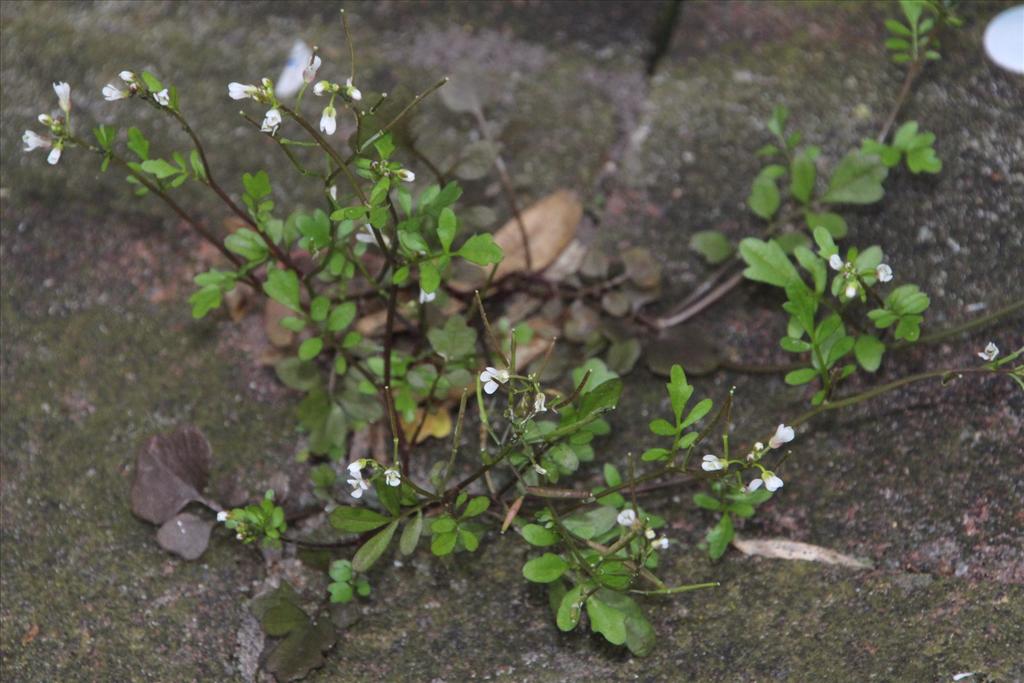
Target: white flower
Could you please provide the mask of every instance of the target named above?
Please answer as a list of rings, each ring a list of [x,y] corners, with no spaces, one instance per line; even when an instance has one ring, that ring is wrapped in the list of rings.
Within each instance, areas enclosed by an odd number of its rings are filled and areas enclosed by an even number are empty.
[[[261,125],[261,132],[274,134],[281,123],[282,119],[280,112],[277,109],[273,108],[267,111]]]
[[[727,465],[723,460],[716,456],[711,454],[704,455],[701,465],[702,469],[709,472],[726,469]]]
[[[244,536],[239,532],[240,533],[236,533],[236,539],[240,541],[244,540]]]
[[[52,127],[54,123],[54,119],[50,115],[46,114],[41,114],[36,118],[40,123],[48,127]]]
[[[222,523],[227,521],[229,514],[227,511],[220,511],[217,515],[217,521]]]
[[[337,185],[333,185],[329,188],[328,192],[330,196],[333,200],[337,201]]]
[[[539,392],[535,396],[533,409],[534,413],[541,413],[547,411],[546,404],[546,398],[543,393]]]
[[[311,83],[314,79],[322,63],[321,58],[317,55],[313,55],[308,64],[303,68],[302,76],[305,83]]]
[[[336,110],[333,106],[329,105],[323,109],[323,110],[320,122],[320,130],[328,135],[333,135],[336,129]]]
[[[993,342],[989,342],[982,352],[977,352],[979,357],[988,362],[994,361],[1000,352],[997,346]]]
[[[385,480],[387,485],[393,487],[398,487],[401,483],[401,473],[395,468],[387,468],[384,472]]]
[[[102,92],[104,99],[108,101],[114,101],[124,99],[130,96],[130,91],[126,89],[122,89],[114,84],[108,84],[103,87]]]
[[[617,523],[622,526],[629,528],[633,526],[637,519],[637,514],[632,508],[625,508],[617,515]]]
[[[855,283],[851,282],[846,287],[844,293],[847,298],[852,299],[856,297],[858,293],[858,288]]]
[[[546,476],[547,474],[547,470],[543,467],[539,465],[535,464],[533,468],[538,475],[542,476]]]
[[[488,394],[493,394],[498,390],[499,384],[503,384],[508,382],[510,376],[508,370],[499,370],[493,367],[486,367],[479,377],[480,382],[484,384],[484,391]]]
[[[372,245],[377,245],[378,243],[372,227],[368,224],[365,224],[362,232],[357,233],[355,237],[356,241]],[[386,247],[390,248],[390,240],[387,235],[381,234],[381,237],[385,246]]]
[[[249,98],[255,98],[260,89],[257,85],[245,84],[234,82],[228,83],[229,96],[233,99],[238,100]]]
[[[663,550],[667,549],[669,545],[669,539],[664,536],[657,540],[652,542],[652,546],[656,549]]]
[[[395,174],[399,179],[405,182],[413,182],[415,179],[415,175],[413,172],[406,169],[399,169]]]
[[[784,424],[779,424],[774,435],[769,439],[769,448],[776,449],[784,444],[792,441],[795,437],[795,433],[793,428]]]
[[[317,82],[314,86],[313,91],[316,96],[321,96],[330,89],[332,84],[326,80],[322,80]]]
[[[363,478],[361,470],[361,461],[356,460],[348,465],[349,476],[347,483],[354,489],[351,493],[352,497],[358,499],[362,497],[364,491],[369,489],[369,483]]]
[[[39,135],[33,131],[27,129],[22,136],[22,140],[25,146],[23,151],[28,152],[38,148],[50,149],[52,143],[49,139]]]
[[[66,82],[56,82],[52,84],[56,95],[57,93],[60,108],[67,114],[70,110],[71,106],[70,97],[70,85]]]
[[[419,296],[419,304],[425,304],[434,301],[436,297],[436,292],[427,292],[421,288]]]
[[[893,272],[890,266],[884,263],[882,263],[877,266],[875,270],[878,281],[883,283],[891,281],[893,276]]]
[[[56,165],[59,161],[63,149],[59,146],[54,146],[47,157],[47,162],[51,165]]]
[[[837,254],[833,254],[829,259],[829,264],[831,268],[837,271],[841,270],[843,268],[844,264],[843,260]]]
[[[346,81],[344,91],[346,96],[353,101],[359,101],[362,99],[362,95],[359,89],[354,86],[352,82],[352,78],[348,78]]]
[[[784,486],[783,480],[770,471],[764,471],[760,478],[751,481],[747,488],[747,492],[753,492],[760,488],[763,483],[768,491],[773,492]]]
[[[168,106],[170,103],[169,91],[166,88],[158,92],[152,94],[155,101],[159,104],[163,106]]]
[[[132,71],[124,70],[119,73],[119,78],[123,81],[128,84],[132,84],[135,80],[135,75]]]
[[[652,529],[648,528],[644,533],[646,539],[650,540],[654,540],[656,533],[654,529]]]

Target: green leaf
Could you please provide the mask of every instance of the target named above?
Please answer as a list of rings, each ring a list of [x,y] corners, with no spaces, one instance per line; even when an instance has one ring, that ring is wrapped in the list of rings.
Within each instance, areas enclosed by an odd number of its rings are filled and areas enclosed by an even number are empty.
[[[858,150],[852,150],[841,160],[833,172],[829,182],[829,188],[821,200],[826,203],[870,204],[880,200],[885,193],[881,183],[887,177],[888,171],[877,157],[865,154]]]
[[[523,567],[522,572],[524,577],[531,582],[540,583],[549,583],[554,581],[561,577],[568,568],[568,564],[558,555],[551,553],[545,553],[541,556],[533,559],[527,562]]]
[[[458,539],[459,538],[455,530],[437,533],[434,533],[431,540],[431,552],[437,556],[442,556],[450,554],[454,549]]]
[[[885,344],[872,335],[862,335],[857,338],[854,348],[855,357],[862,367],[869,372],[875,372],[879,368],[884,353],[886,349]]]
[[[803,204],[807,204],[810,200],[814,187],[816,175],[816,168],[811,154],[805,149],[793,157],[790,174],[791,176],[790,193]]]
[[[434,328],[429,330],[427,335],[431,345],[438,354],[450,361],[462,358],[474,352],[477,334],[475,330],[467,325],[463,316],[454,315],[448,318],[443,328]]]
[[[470,500],[462,514],[462,519],[469,518],[478,516],[487,510],[490,504],[489,498],[485,496],[477,496]]]
[[[471,236],[456,253],[463,258],[478,265],[484,266],[499,263],[503,257],[502,249],[493,240],[492,235],[484,233]]]
[[[601,634],[612,644],[621,645],[625,643],[627,635],[625,623],[626,615],[600,599],[596,593],[588,599],[586,605],[592,631]]]
[[[795,268],[780,246],[774,241],[767,242],[754,238],[746,238],[740,242],[739,249],[741,256],[748,266],[744,271],[744,276],[748,279],[782,287],[794,281],[799,281],[799,276]]]
[[[312,337],[303,341],[300,346],[298,352],[298,358],[302,361],[309,361],[317,357],[320,353],[323,347],[323,339],[319,337]]]
[[[382,160],[387,160],[395,150],[395,146],[393,142],[391,133],[388,133],[376,139],[373,144]]]
[[[705,493],[698,493],[693,496],[693,500],[696,505],[701,508],[714,511],[721,510],[722,506],[720,501]]]
[[[608,506],[601,506],[582,512],[577,512],[563,519],[563,524],[567,530],[583,539],[591,539],[604,533],[613,528],[617,524],[618,509]]]
[[[264,171],[260,171],[255,174],[243,173],[243,185],[246,193],[254,200],[258,200],[271,194],[271,186],[268,174]]]
[[[702,418],[711,410],[713,403],[712,399],[706,398],[697,403],[689,413],[686,418],[682,423],[683,428],[688,427]]]
[[[138,156],[140,160],[146,161],[149,157],[149,142],[137,127],[132,127],[128,129],[128,139],[127,144],[128,148]]]
[[[317,296],[310,302],[310,316],[313,321],[318,322],[324,321],[327,317],[330,306],[330,300],[324,296]]]
[[[155,176],[160,179],[163,179],[180,174],[181,170],[162,159],[147,160],[142,162],[141,166],[144,171]]]
[[[415,551],[422,533],[423,525],[423,514],[418,510],[414,517],[406,523],[399,541],[399,549],[402,554],[407,556],[412,554]]]
[[[388,523],[391,519],[371,509],[363,507],[338,506],[330,514],[329,519],[332,526],[341,531],[352,533],[361,533],[376,529]]]
[[[268,254],[267,247],[265,243],[258,233],[248,228],[241,228],[232,233],[223,241],[227,249],[235,253],[240,255],[248,261],[261,261],[266,258]]]
[[[677,432],[676,428],[666,420],[659,418],[649,422],[649,428],[652,433],[659,436],[675,436]]]
[[[147,89],[152,92],[158,92],[164,89],[164,87],[160,80],[151,73],[147,71],[143,71],[141,74],[141,78]]]
[[[437,234],[443,249],[446,253],[449,252],[457,230],[457,223],[455,214],[450,208],[446,207],[440,211],[438,222]]]
[[[340,304],[333,309],[330,314],[327,321],[327,329],[332,332],[338,332],[349,326],[355,318],[357,311],[355,303],[350,301]]]
[[[773,108],[771,117],[768,122],[767,127],[776,137],[783,137],[785,126],[789,113],[788,109],[782,105],[778,105]]]
[[[620,379],[611,379],[599,385],[584,395],[581,400],[576,419],[580,420],[592,414],[614,409],[621,395],[623,386]]]
[[[818,213],[807,211],[805,217],[807,227],[812,230],[817,227],[824,227],[834,239],[840,239],[846,236],[848,231],[846,222],[839,214],[827,212],[823,213]]]
[[[670,399],[675,419],[677,423],[682,419],[682,412],[693,393],[693,387],[688,384],[683,368],[679,364],[674,364],[670,370],[670,381],[665,385]]]
[[[202,288],[191,295],[189,301],[192,308],[192,312],[193,318],[198,319],[205,317],[210,311],[219,307],[222,300],[222,291],[220,287],[214,285],[210,285]]]
[[[801,246],[794,250],[794,255],[802,267],[811,274],[813,279],[815,292],[820,294],[824,291],[827,281],[827,272],[825,264],[822,260],[809,249]]]
[[[828,259],[833,255],[838,254],[838,249],[834,242],[832,237],[828,230],[820,226],[813,229],[813,235],[816,243],[819,248],[822,259]]]
[[[724,233],[714,230],[706,230],[695,233],[690,239],[689,246],[712,265],[720,264],[729,258],[734,252],[734,248]]]
[[[934,174],[939,173],[942,168],[942,162],[937,156],[935,150],[930,146],[910,150],[906,155],[906,161],[908,169],[915,174],[924,172]]]
[[[557,625],[559,629],[565,632],[571,631],[578,625],[582,611],[582,605],[581,605],[583,586],[577,585],[565,593],[559,605],[556,620]]]
[[[297,312],[302,312],[299,299],[299,280],[297,274],[293,271],[274,268],[268,268],[267,278],[263,285],[263,290],[269,297],[291,309]]]
[[[302,391],[308,392],[320,386],[321,382],[320,372],[314,363],[304,362],[295,357],[290,357],[282,360],[275,365],[275,371],[279,380],[290,388]]]
[[[658,461],[666,459],[669,455],[669,450],[662,448],[653,448],[647,450],[642,454],[641,459],[644,461]]]
[[[421,289],[428,293],[432,293],[436,291],[440,285],[441,281],[441,275],[434,263],[430,261],[425,261],[419,265],[420,273],[419,284]]]
[[[710,530],[707,535],[708,548],[708,552],[711,559],[716,560],[723,555],[734,535],[734,528],[729,514],[724,514],[717,525]]]
[[[754,180],[747,201],[749,207],[756,215],[768,221],[777,211],[781,203],[781,197],[775,180],[786,171],[780,165],[772,165],[763,169]]]
[[[900,5],[903,12],[907,19],[910,26],[913,27],[917,26],[921,13],[924,8],[925,4],[923,0],[900,0]]]
[[[810,382],[818,376],[817,370],[810,368],[801,368],[787,373],[785,377],[785,382],[790,385],[802,385]]]
[[[531,545],[539,547],[546,547],[556,544],[559,540],[558,534],[546,528],[536,524],[526,524],[521,530],[524,540]]]
[[[894,19],[888,19],[883,23],[889,31],[897,35],[912,36],[913,34],[911,30],[900,22]]]
[[[388,547],[400,521],[394,520],[388,524],[385,528],[362,545],[353,557],[352,562],[353,569],[358,572],[367,572]]]

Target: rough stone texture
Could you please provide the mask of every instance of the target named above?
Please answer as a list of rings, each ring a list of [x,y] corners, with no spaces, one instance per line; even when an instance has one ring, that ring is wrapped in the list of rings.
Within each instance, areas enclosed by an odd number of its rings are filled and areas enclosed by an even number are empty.
[[[100,177],[84,153],[70,153],[56,170],[19,150],[18,137],[51,98],[50,79],[71,81],[79,122],[130,120],[98,92],[121,68],[148,68],[181,87],[226,186],[246,170],[268,166],[281,202],[314,202],[316,189],[292,182],[285,159],[236,120],[223,84],[276,73],[296,36],[320,45],[329,68],[345,74],[347,54],[331,3],[104,3],[89,4],[5,3],[2,8],[2,246],[0,447],[2,467],[0,658],[11,680],[219,680],[250,679],[260,638],[242,603],[263,581],[265,563],[218,532],[200,562],[174,560],[155,545],[155,529],[127,512],[133,454],[147,436],[192,421],[205,431],[215,450],[214,490],[260,492],[296,450],[287,394],[257,364],[251,351],[259,320],[191,322],[183,302],[205,257],[193,238],[154,202],[131,200],[116,174]],[[787,486],[741,534],[793,538],[872,558],[879,569],[867,573],[730,555],[714,566],[696,548],[708,521],[681,492],[658,502],[676,521],[666,571],[674,582],[721,580],[722,588],[651,604],[650,614],[664,641],[650,658],[637,660],[586,633],[560,634],[548,616],[545,594],[520,580],[524,548],[512,542],[487,543],[470,562],[449,566],[421,553],[393,571],[375,571],[374,592],[314,680],[946,680],[959,671],[980,672],[973,680],[1020,681],[1023,612],[1024,400],[1008,384],[990,381],[920,386],[803,430],[783,471]],[[643,74],[662,4],[605,2],[583,11],[574,3],[381,3],[352,8],[361,85],[405,97],[445,74],[476,80],[525,202],[564,185],[580,191],[599,224],[586,238],[605,245],[653,245],[670,277],[670,295],[685,293],[706,271],[685,247],[692,231],[715,227],[739,238],[758,229],[743,206],[771,107],[783,101],[809,142],[822,142],[826,166],[878,127],[899,85],[899,71],[884,60],[881,5],[788,3],[687,3],[653,80]],[[1001,304],[1024,296],[1020,275],[1024,217],[1024,84],[988,66],[979,49],[984,22],[999,6],[972,6],[967,28],[943,39],[945,60],[927,70],[905,113],[936,133],[945,168],[937,179],[896,174],[881,205],[847,213],[853,244],[883,243],[895,270],[930,292],[935,327],[965,318],[970,303]],[[783,328],[773,292],[746,285],[676,338],[701,332],[747,363],[785,361],[775,343]],[[721,373],[700,380],[698,392],[720,398],[737,386],[737,441],[750,440],[803,409],[803,394],[776,379]],[[1007,350],[1024,342],[1020,317],[990,330],[891,357],[875,382],[932,367],[974,363],[973,352],[991,337]],[[644,424],[667,409],[660,380],[637,370],[604,452],[617,455],[648,441]],[[416,123],[432,152],[475,137],[472,122],[430,99]],[[465,203],[492,207],[498,222],[508,214],[492,179],[469,184]],[[138,113],[162,154],[184,144],[182,137],[147,111]],[[322,577],[288,560],[271,565],[313,596],[322,588]],[[204,197],[187,194],[216,228],[226,213]]]

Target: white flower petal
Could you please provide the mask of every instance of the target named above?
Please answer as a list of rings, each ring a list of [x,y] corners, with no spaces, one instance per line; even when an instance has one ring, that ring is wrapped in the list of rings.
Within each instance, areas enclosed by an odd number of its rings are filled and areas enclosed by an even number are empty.
[[[313,55],[313,57],[303,70],[303,80],[307,83],[311,83],[314,79],[322,63],[322,61],[319,55]]]
[[[39,135],[33,131],[27,129],[22,136],[22,140],[25,146],[23,151],[28,152],[38,148],[50,148],[51,144],[50,140]]]
[[[53,147],[48,155],[47,160],[50,165],[56,165],[59,161],[62,151],[60,147]]]
[[[324,108],[320,122],[320,130],[328,135],[333,135],[336,130],[336,111],[334,107],[329,106]]]
[[[756,491],[758,489],[762,486],[764,482],[759,478],[751,481],[747,486],[747,491],[750,492]]]
[[[546,404],[546,398],[543,393],[539,393],[535,395],[534,404],[534,413],[541,413],[547,411]]]
[[[282,119],[280,112],[276,109],[269,109],[266,113],[261,126],[261,132],[274,134],[281,123]]]
[[[993,342],[989,342],[986,346],[983,351],[977,354],[979,357],[988,362],[993,361],[999,355],[1000,351],[996,345]]]
[[[229,512],[225,511],[220,511],[217,515],[217,521],[219,522],[223,522],[227,521]]]
[[[156,102],[163,106],[168,106],[170,103],[169,91],[166,88],[158,92],[153,93],[153,97]]]
[[[774,474],[770,474],[765,481],[765,486],[767,490],[773,492],[784,486],[783,480]]]
[[[54,82],[53,87],[56,94],[57,94],[60,108],[67,113],[70,109],[71,105],[70,100],[70,85],[66,82]]]
[[[129,84],[133,83],[135,79],[135,75],[132,71],[124,70],[119,73],[119,78],[126,83]]]
[[[617,523],[622,526],[627,527],[632,527],[637,518],[636,512],[630,508],[624,508],[617,516]]]
[[[876,266],[876,276],[879,282],[885,283],[891,281],[893,277],[893,273],[891,267],[888,265],[883,263]]]
[[[779,424],[776,431],[769,441],[769,447],[773,449],[778,448],[784,444],[792,441],[795,437],[795,432],[793,428],[785,425],[786,424]]]
[[[108,101],[115,101],[127,98],[131,92],[123,90],[114,84],[108,84],[103,87],[102,92],[104,99]]]
[[[499,386],[498,382],[493,381],[489,381],[483,386],[485,393],[490,394],[494,394],[498,390]]]
[[[841,270],[844,264],[842,259],[837,254],[833,254],[829,259],[829,264],[831,268],[837,271]]]
[[[233,99],[238,100],[250,98],[256,93],[258,89],[257,86],[253,85],[244,84],[236,82],[232,82],[228,84],[229,96]]]

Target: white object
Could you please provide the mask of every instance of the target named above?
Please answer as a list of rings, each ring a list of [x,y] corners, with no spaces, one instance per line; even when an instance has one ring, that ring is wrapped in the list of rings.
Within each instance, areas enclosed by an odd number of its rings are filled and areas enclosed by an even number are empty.
[[[1024,5],[1019,5],[1002,12],[992,19],[986,28],[983,41],[985,49],[989,57],[994,63],[1002,68],[1015,73],[1024,75]]]
[[[292,47],[290,54],[275,87],[275,95],[280,98],[288,98],[296,94],[304,83],[303,73],[313,55],[312,50],[303,40],[297,40]]]

